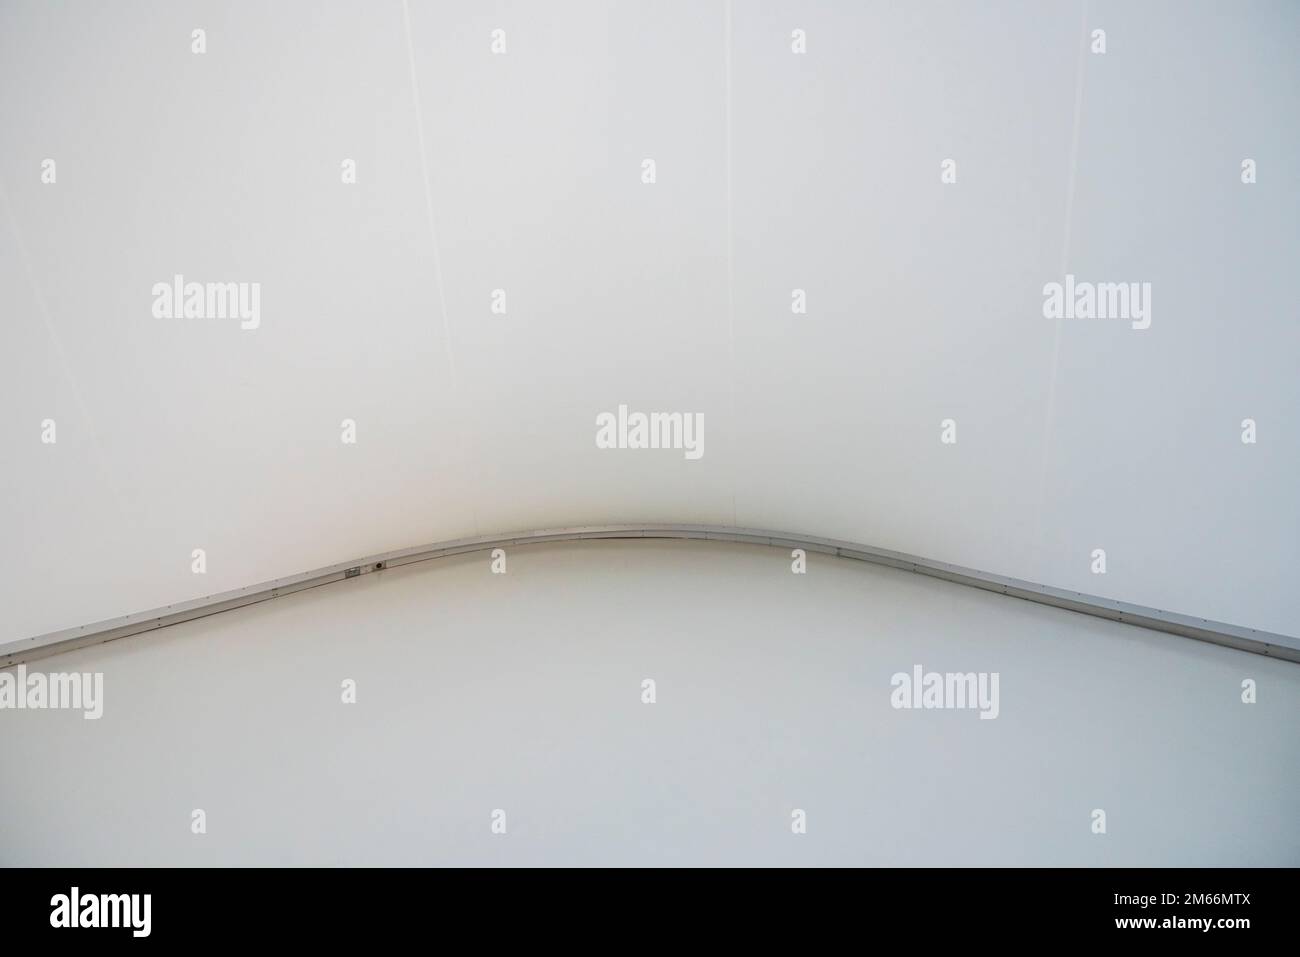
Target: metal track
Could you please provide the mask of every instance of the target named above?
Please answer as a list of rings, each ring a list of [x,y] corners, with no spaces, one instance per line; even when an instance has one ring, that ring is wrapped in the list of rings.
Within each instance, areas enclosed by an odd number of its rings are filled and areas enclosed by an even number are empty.
[[[327,567],[178,604],[0,644],[0,667],[33,661],[79,648],[143,633],[334,582],[394,567],[459,554],[532,543],[594,539],[631,539],[654,538],[715,540],[802,549],[896,568],[1084,614],[1300,663],[1300,638],[1140,606],[860,544],[791,533],[724,526],[672,524],[583,526],[463,539],[400,550]]]

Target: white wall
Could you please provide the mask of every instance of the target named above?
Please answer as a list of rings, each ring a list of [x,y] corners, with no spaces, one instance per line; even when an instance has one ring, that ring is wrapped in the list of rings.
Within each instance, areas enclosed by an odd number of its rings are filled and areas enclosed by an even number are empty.
[[[1292,664],[1053,609],[863,563],[812,554],[806,575],[794,575],[782,549],[703,542],[571,542],[511,549],[505,575],[492,575],[486,553],[402,567],[40,662],[40,669],[104,673],[103,717],[48,711],[0,711],[0,864],[457,864],[1300,865],[1294,796],[1300,788],[1300,741],[1295,734],[1300,669]],[[891,677],[918,664],[930,671],[999,672],[999,716],[989,721],[971,710],[894,710]],[[807,835],[790,834],[794,808],[807,812]],[[492,835],[490,814],[506,810],[507,835]],[[657,703],[641,704],[641,681],[656,680]],[[1241,681],[1255,679],[1258,703],[1242,704]],[[1092,834],[1092,810],[1107,812],[1107,834]],[[357,703],[341,703],[343,679],[356,680]],[[195,808],[206,811],[207,834],[190,833]]]
[[[412,3],[385,3],[5,4],[0,13],[0,401],[1,639],[12,639],[231,588],[376,551],[479,532],[598,522],[724,521],[848,538],[1153,606],[1300,634],[1300,501],[1294,264],[1300,254],[1295,4],[1178,3],[734,3],[465,3]],[[706,456],[597,451],[593,417],[618,405],[705,413]],[[1152,327],[1043,318],[1042,287],[1068,271],[1086,280],[1152,282]],[[262,325],[153,318],[151,286],[179,272],[193,280],[261,282]],[[1083,52],[1094,27],[1107,30],[1106,55]],[[508,290],[508,316],[489,314],[491,289]],[[958,445],[939,444],[939,421],[957,419]],[[809,315],[789,314],[794,287],[808,290]],[[1239,183],[1241,158],[1258,160],[1258,184]],[[358,421],[358,445],[339,443],[341,419]],[[1241,444],[1239,421],[1258,421],[1259,443]],[[940,184],[939,162],[957,159],[958,183]],[[192,549],[207,549],[207,576],[190,573]],[[1108,574],[1090,574],[1089,554],[1107,549]],[[490,54],[492,29],[507,30],[508,54]],[[357,160],[359,183],[340,184],[343,158]],[[657,184],[639,182],[642,158],[658,161]],[[39,442],[44,418],[58,421],[57,446]],[[789,52],[793,28],[807,30],[807,55]],[[208,52],[190,53],[192,28],[207,29]],[[40,183],[42,159],[57,159],[58,183]]]

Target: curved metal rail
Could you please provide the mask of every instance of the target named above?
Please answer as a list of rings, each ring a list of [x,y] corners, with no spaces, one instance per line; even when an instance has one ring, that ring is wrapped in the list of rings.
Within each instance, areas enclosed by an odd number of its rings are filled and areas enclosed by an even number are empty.
[[[0,644],[0,668],[40,659],[74,649],[139,634],[323,585],[403,565],[464,553],[525,544],[593,539],[692,539],[747,543],[800,549],[897,568],[964,585],[1114,621],[1300,663],[1300,638],[1184,615],[1072,591],[861,544],[794,533],[725,526],[682,524],[644,524],[571,527],[475,537],[414,547],[334,565],[177,604]]]

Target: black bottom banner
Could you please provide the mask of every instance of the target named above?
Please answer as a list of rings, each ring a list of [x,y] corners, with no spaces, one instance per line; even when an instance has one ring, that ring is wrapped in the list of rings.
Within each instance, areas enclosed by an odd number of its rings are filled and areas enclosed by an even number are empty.
[[[1216,946],[1279,938],[1291,921],[1295,870],[1052,870],[854,870],[720,870],[120,869],[0,869],[6,942],[101,944],[290,942],[326,944],[403,942],[422,930],[460,931],[496,943],[516,936],[534,945],[550,941],[643,941],[654,945],[713,936],[729,941],[832,943],[843,936],[979,943],[1106,938],[1150,947],[1212,941]]]

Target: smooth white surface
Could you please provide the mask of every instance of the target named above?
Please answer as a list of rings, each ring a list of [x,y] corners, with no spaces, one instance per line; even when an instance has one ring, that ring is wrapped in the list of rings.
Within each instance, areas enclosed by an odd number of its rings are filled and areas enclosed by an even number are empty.
[[[1160,635],[856,562],[810,554],[807,575],[794,576],[782,551],[757,546],[641,541],[528,546],[509,552],[507,575],[493,575],[483,554],[396,569],[43,662],[105,673],[105,716],[94,722],[70,712],[0,711],[0,864],[858,864],[1297,865],[1300,847],[1293,797],[1300,787],[1300,745],[1292,721],[1300,700],[1300,669],[1287,663]],[[1000,716],[981,721],[975,711],[897,711],[890,707],[890,677],[918,663],[928,670],[1000,672]],[[493,837],[488,825],[493,808],[507,810],[509,833]],[[808,835],[790,834],[792,808],[808,811]],[[339,703],[342,679],[358,682],[358,704]],[[1090,833],[1093,808],[1107,810],[1109,834]],[[1240,681],[1257,680],[1259,703],[1241,704]],[[658,703],[640,704],[640,681],[657,680]],[[208,834],[189,833],[193,808],[207,811]]]
[[[364,554],[479,532],[603,522],[695,521],[801,529],[1241,625],[1300,634],[1300,439],[1294,264],[1300,257],[1295,3],[1078,3],[734,3],[727,38],[723,3],[411,3],[409,36],[400,3],[6,3],[0,11],[0,535],[0,641],[226,590]],[[1089,280],[1153,282],[1153,327],[1043,319],[1041,287],[1067,270]],[[705,413],[706,457],[596,450],[594,418],[618,405]],[[152,318],[150,286],[180,271],[192,280],[262,282],[262,327]],[[1078,56],[1090,26],[1108,30],[1108,54]],[[790,315],[790,289],[808,290],[809,315]],[[493,288],[508,290],[508,316],[488,312]],[[958,445],[939,444],[939,422],[957,419]],[[1259,161],[1257,185],[1238,182],[1244,156]],[[788,52],[793,27],[808,31],[808,55]],[[1259,422],[1258,445],[1238,441],[1243,417]],[[58,445],[39,443],[42,419],[58,420]],[[357,420],[358,445],[339,443],[341,419]],[[939,183],[939,162],[958,160],[958,184]],[[509,54],[490,54],[492,29],[507,30]],[[1108,574],[1090,575],[1090,553],[1107,549]],[[339,183],[343,158],[358,161],[358,184]],[[208,53],[190,53],[190,30],[207,29]],[[207,549],[207,576],[190,573],[192,549]],[[658,183],[639,183],[644,157],[658,161]],[[45,157],[58,160],[58,184],[39,182]]]

